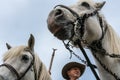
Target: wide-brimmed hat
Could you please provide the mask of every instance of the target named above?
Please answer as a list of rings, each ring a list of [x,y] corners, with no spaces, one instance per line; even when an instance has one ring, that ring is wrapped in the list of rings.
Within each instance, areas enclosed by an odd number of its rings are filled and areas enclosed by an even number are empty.
[[[75,62],[71,62],[67,64],[63,67],[62,71],[62,75],[65,79],[69,79],[69,75],[68,77],[67,72],[68,71],[72,68],[74,67],[78,67],[80,69],[81,73],[81,75],[84,73],[85,69],[85,65]]]

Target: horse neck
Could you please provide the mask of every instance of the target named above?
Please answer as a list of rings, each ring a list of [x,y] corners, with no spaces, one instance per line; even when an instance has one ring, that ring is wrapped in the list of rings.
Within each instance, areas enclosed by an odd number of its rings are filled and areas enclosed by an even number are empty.
[[[40,77],[39,80],[51,80],[50,74],[48,72],[46,68],[45,66],[44,68],[44,63],[41,71],[41,76],[39,73]]]
[[[102,46],[106,51],[107,53],[112,54],[120,54],[120,48],[119,50],[120,44],[120,40],[118,36],[115,32],[110,25],[107,24],[107,26],[108,28],[102,41]],[[101,61],[104,65],[114,73],[117,73],[118,76],[120,76],[120,70],[119,66],[120,66],[118,58],[111,58],[102,54],[101,55],[98,51],[98,53],[96,53],[96,55]],[[112,75],[111,75],[106,71],[105,70],[96,59],[95,57],[95,60],[98,68],[98,70],[100,74],[101,80],[115,80]]]
[[[38,55],[35,55],[35,65],[34,66],[36,67],[37,75],[38,79],[36,80],[51,80],[51,78],[47,70],[45,65],[43,63],[39,58]]]

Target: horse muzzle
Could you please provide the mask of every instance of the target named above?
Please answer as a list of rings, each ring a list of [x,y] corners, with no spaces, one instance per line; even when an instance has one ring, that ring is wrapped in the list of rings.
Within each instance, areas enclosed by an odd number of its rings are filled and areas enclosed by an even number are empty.
[[[70,27],[72,26],[73,28],[73,22],[68,19],[67,19],[66,15],[63,10],[58,8],[59,9],[55,9],[51,11],[48,17],[47,22],[49,31],[56,37],[61,40],[65,40],[69,38],[68,33],[66,29],[69,29],[67,27],[71,26]]]
[[[60,21],[63,15],[63,14],[62,10],[58,9],[56,10],[52,10],[49,15],[47,21],[48,25],[48,29],[49,29],[51,33],[55,34],[61,27],[63,25],[60,25]]]

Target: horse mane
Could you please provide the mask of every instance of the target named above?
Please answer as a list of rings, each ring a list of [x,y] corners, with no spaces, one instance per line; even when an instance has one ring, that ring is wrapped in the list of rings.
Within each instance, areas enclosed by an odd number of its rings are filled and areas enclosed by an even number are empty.
[[[45,65],[44,64],[40,59],[36,53],[35,56],[35,65],[34,65],[36,68],[38,79],[39,80],[51,80],[50,74],[48,72]]]
[[[107,27],[107,31],[106,31],[103,41],[103,45],[105,41],[105,45],[102,47],[106,48],[106,49],[110,55],[111,54],[120,54],[120,37],[119,36],[115,31],[110,24],[107,23],[103,15],[98,15],[102,17],[104,24],[103,22],[104,26],[105,26]],[[108,48],[109,49],[107,49],[107,48]]]
[[[46,68],[46,67],[40,59],[38,55],[34,53],[35,59],[34,67],[36,71],[38,79],[37,77],[37,80],[51,80],[51,78]],[[19,56],[21,51],[25,51],[23,50],[27,47],[25,46],[20,46],[12,48],[5,53],[3,57],[3,61],[6,61],[8,59],[13,59],[11,58],[15,57]]]

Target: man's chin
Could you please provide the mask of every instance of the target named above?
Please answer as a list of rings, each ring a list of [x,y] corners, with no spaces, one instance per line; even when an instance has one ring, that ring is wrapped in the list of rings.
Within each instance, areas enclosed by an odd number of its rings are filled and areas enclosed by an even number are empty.
[[[73,75],[77,78],[75,79],[77,79],[81,76],[78,74]]]

